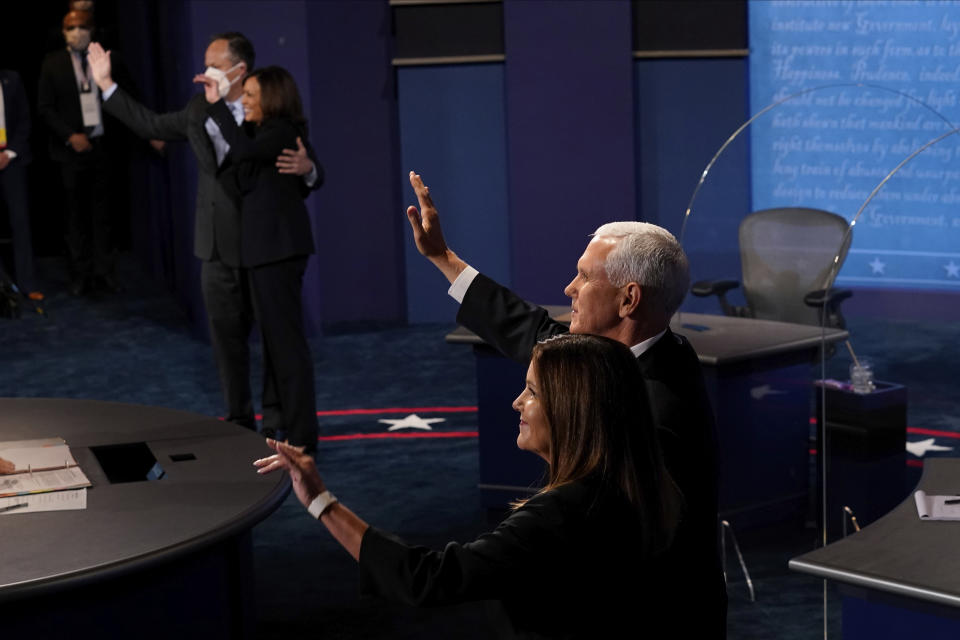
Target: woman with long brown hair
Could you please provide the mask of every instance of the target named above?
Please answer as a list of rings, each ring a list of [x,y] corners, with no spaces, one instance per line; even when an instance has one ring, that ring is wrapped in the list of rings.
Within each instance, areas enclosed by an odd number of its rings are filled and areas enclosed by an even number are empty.
[[[548,464],[545,487],[517,506],[495,530],[467,544],[449,543],[442,552],[408,545],[370,526],[340,503],[326,489],[312,458],[283,443],[267,442],[278,454],[254,462],[261,474],[281,468],[289,470],[297,497],[360,564],[362,591],[415,605],[441,605],[473,600],[494,600],[502,613],[500,630],[504,636],[603,637],[609,632],[631,635],[635,631],[657,638],[669,630],[677,594],[663,593],[658,577],[667,569],[667,551],[680,516],[681,499],[663,465],[636,360],[627,347],[610,339],[586,335],[562,335],[539,344],[534,351],[524,390],[512,405],[520,414],[518,447],[541,456]]]

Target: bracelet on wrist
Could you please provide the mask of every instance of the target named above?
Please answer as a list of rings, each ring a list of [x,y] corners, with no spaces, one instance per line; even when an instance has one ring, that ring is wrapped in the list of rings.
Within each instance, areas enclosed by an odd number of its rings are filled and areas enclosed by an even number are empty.
[[[307,509],[308,511],[314,518],[319,520],[325,511],[330,508],[333,504],[338,502],[338,500],[329,490],[325,490],[313,499]]]

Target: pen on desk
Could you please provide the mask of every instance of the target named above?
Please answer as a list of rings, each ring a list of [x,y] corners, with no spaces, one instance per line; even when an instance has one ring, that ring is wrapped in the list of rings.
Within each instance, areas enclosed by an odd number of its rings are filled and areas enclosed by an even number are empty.
[[[16,509],[29,506],[25,501],[24,503],[18,503],[18,504],[0,507],[0,513],[4,513]]]
[[[960,504],[960,498],[956,498],[958,499],[948,499],[944,501],[945,506],[946,505],[953,505]]]

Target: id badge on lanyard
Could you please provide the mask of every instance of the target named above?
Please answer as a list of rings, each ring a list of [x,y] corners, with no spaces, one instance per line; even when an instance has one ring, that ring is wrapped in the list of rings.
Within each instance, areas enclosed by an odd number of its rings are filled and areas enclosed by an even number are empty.
[[[98,97],[91,86],[88,83],[85,91],[82,86],[79,94],[80,100],[83,123],[84,127],[95,127],[101,125],[101,116],[98,101]]]

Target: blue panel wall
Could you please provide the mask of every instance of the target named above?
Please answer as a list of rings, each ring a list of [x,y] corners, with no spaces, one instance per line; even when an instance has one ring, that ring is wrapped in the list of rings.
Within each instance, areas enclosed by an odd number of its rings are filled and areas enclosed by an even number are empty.
[[[503,83],[503,66],[498,64],[417,67],[400,69],[398,75],[402,170],[397,178],[402,188],[404,206],[396,209],[393,215],[403,221],[408,319],[412,322],[452,321],[458,305],[446,295],[448,281],[416,250],[403,210],[416,201],[408,180],[409,169],[418,172],[427,184],[440,211],[442,224],[448,243],[459,255],[481,271],[510,286],[509,229]]]
[[[661,225],[680,237],[684,214],[698,180],[709,161],[730,135],[748,118],[747,63],[745,59],[639,60],[634,65],[636,88],[638,219]],[[715,278],[740,278],[737,229],[740,220],[750,211],[749,129],[724,151],[708,175],[692,209],[682,241],[690,258],[692,280]],[[716,299],[696,299],[689,295],[683,309],[711,313],[720,312]],[[739,295],[735,292],[728,297],[735,302]]]
[[[508,154],[510,170],[510,194],[513,273],[516,290],[529,299],[549,303],[567,303],[562,291],[574,274],[576,262],[591,232],[603,222],[633,218],[635,214],[634,117],[630,3],[623,1],[595,2],[584,1],[530,2],[507,0],[504,5]]]

